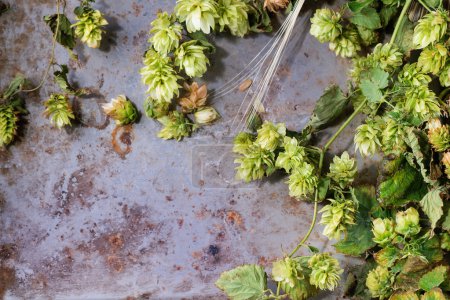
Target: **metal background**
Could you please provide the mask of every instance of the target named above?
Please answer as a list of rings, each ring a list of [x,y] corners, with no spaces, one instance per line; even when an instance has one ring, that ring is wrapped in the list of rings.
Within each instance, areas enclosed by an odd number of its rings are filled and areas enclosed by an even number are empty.
[[[59,90],[49,80],[39,92],[25,95],[29,115],[20,139],[0,155],[0,198],[4,203],[0,217],[0,296],[11,299],[220,299],[225,296],[213,285],[220,273],[243,263],[258,263],[269,267],[274,259],[291,250],[307,230],[311,219],[313,205],[290,199],[284,177],[275,177],[248,185],[233,183],[234,167],[229,144],[230,124],[243,97],[238,91],[214,102],[223,119],[214,125],[202,128],[192,138],[179,142],[161,140],[155,136],[161,125],[144,117],[131,128],[118,130],[113,137],[114,124],[104,117],[99,105],[120,94],[125,94],[141,109],[145,96],[139,73],[142,57],[147,45],[149,24],[159,10],[171,10],[175,1],[97,1],[95,6],[103,11],[108,21],[107,34],[100,50],[90,49],[79,43],[75,50],[79,57],[79,63],[70,61],[64,48],[57,46],[57,62],[71,65],[70,80],[93,91],[93,96],[73,99],[76,112],[82,121],[71,129],[63,130],[54,129],[43,116],[43,102],[51,92]],[[338,58],[308,34],[303,24],[297,27],[269,92],[264,118],[277,122],[285,122],[290,129],[301,129],[308,119],[316,100],[331,82],[345,86],[348,61]],[[42,20],[43,15],[55,13],[54,0],[6,0],[13,8],[0,17],[0,85],[2,89],[17,72],[23,73],[35,84],[39,81],[50,57],[51,34]],[[211,59],[212,66],[204,78],[210,89],[216,88],[234,76],[272,36],[264,34],[253,34],[243,40],[222,34],[214,38],[219,50]],[[357,120],[344,133],[332,150],[353,148],[351,139]],[[309,243],[322,249],[334,250],[321,234],[321,226],[316,226]],[[361,181],[371,177],[375,170],[360,163]],[[78,1],[67,2],[68,17],[73,20],[72,10]],[[332,294],[322,294],[319,298],[342,298],[339,291]],[[329,137],[334,128],[323,133],[319,140]],[[311,12],[310,6],[301,19],[307,18]],[[342,258],[343,267],[350,262]]]

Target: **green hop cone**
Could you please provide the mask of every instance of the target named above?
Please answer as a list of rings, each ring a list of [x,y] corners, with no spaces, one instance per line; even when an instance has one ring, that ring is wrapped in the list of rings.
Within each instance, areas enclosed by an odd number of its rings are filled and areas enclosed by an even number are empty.
[[[104,109],[105,114],[114,119],[117,125],[125,125],[133,123],[137,120],[138,116],[138,112],[136,108],[131,101],[129,101],[125,95],[120,95],[112,99],[110,103],[106,103],[102,105],[103,111]]]
[[[379,67],[386,71],[390,72],[394,70],[398,67],[402,65],[402,59],[403,55],[398,48],[393,44],[387,43],[389,44],[384,44],[378,43],[375,47],[372,54],[373,60],[377,63]]]
[[[442,159],[442,164],[443,164],[445,168],[445,172],[447,176],[448,179],[450,179],[450,152],[445,152]]]
[[[399,155],[403,153],[406,149],[406,144],[404,140],[406,133],[402,124],[393,120],[390,118],[385,118],[385,122],[383,130],[381,135],[382,137],[381,147],[383,152],[388,155],[389,154]]]
[[[340,274],[344,273],[340,266],[338,260],[334,258],[328,253],[322,253],[320,254],[315,254],[309,259],[308,264],[312,271],[310,277],[310,283],[315,286],[322,290],[327,290],[333,291],[339,283],[340,279]]]
[[[345,58],[348,58],[356,56],[357,52],[361,50],[361,46],[359,40],[359,35],[356,29],[352,26],[345,28],[342,34],[334,40],[330,42],[329,46],[330,50],[335,52],[337,56],[338,55]]]
[[[427,86],[420,86],[418,87],[413,87],[409,89],[405,92],[405,98],[404,109],[413,116],[418,118],[423,121],[426,121],[433,117],[436,117],[440,115],[440,106],[435,93],[429,90]]]
[[[403,2],[403,0],[382,0],[383,4],[387,6],[395,7],[399,7]]]
[[[377,32],[373,30],[368,29],[365,27],[361,26],[357,26],[358,33],[361,39],[362,44],[367,47],[368,46],[372,45],[378,41],[379,36]]]
[[[425,48],[429,45],[439,41],[443,37],[447,30],[448,17],[447,12],[441,10],[437,10],[426,15],[418,21],[418,25],[414,29],[413,40],[413,44],[419,49]]]
[[[367,156],[374,155],[380,145],[379,136],[380,130],[377,124],[373,121],[366,121],[368,122],[357,127],[356,132],[354,139],[354,142],[357,150],[359,150],[362,156]]]
[[[49,99],[44,102],[45,109],[44,114],[48,119],[49,117],[52,125],[53,123],[56,127],[61,128],[67,125],[71,127],[71,120],[75,119],[69,100],[66,95],[58,94],[51,94]]]
[[[224,31],[225,27],[229,29],[231,34],[235,36],[242,37],[249,32],[250,28],[248,17],[249,6],[247,5],[245,1],[239,0],[218,0],[219,9],[218,10],[218,16],[219,14],[218,22],[220,26],[220,32]]]
[[[212,123],[220,117],[219,113],[212,107],[210,106],[204,106],[206,107],[199,108],[194,114],[195,123],[197,124],[204,125]]]
[[[317,9],[314,15],[311,19],[311,23],[310,34],[317,38],[321,43],[334,41],[342,32],[341,17],[340,13],[334,11],[326,8],[322,9]]]
[[[450,251],[450,234],[446,232],[445,232],[440,235],[441,247],[442,249],[446,251]]]
[[[372,296],[378,298],[383,299],[388,297],[392,292],[392,288],[391,288],[393,281],[393,277],[387,268],[381,266],[377,266],[376,268],[372,270],[368,273],[366,281],[366,285],[370,292]]]
[[[450,129],[448,125],[442,125],[439,119],[430,119],[428,125],[428,138],[430,143],[436,151],[440,152],[444,152],[450,148]]]
[[[215,27],[216,18],[219,17],[217,12],[218,8],[216,1],[212,0],[178,0],[175,8],[175,12],[180,22],[186,22],[187,31],[191,33],[197,31],[201,31],[206,34],[209,34]]]
[[[244,132],[240,132],[234,139],[233,150],[234,153],[242,154],[244,155],[248,153],[252,146],[255,138],[252,134]]]
[[[108,24],[108,23],[102,15],[100,11],[91,9],[86,9],[81,14],[76,16],[76,18],[79,21],[71,26],[75,28],[75,35],[80,38],[82,42],[87,44],[87,46],[93,48],[97,48],[100,46],[102,35],[104,31],[102,28],[103,27]]]
[[[175,52],[175,65],[180,67],[180,70],[184,70],[186,74],[190,77],[202,77],[207,70],[207,65],[209,64],[209,60],[204,53],[207,48],[203,46],[199,45],[197,40],[192,40],[182,44]]]
[[[402,69],[398,75],[398,82],[402,84],[403,85],[415,87],[425,85],[423,86],[427,86],[431,81],[431,77],[422,71],[422,69],[417,66],[417,63],[413,63],[411,64],[405,64]]]
[[[415,208],[411,207],[404,211],[398,211],[396,214],[396,219],[395,232],[404,236],[408,237],[413,236],[419,233],[421,229],[419,222],[419,213]]]
[[[155,50],[161,54],[165,55],[178,47],[182,34],[183,27],[179,24],[175,23],[176,19],[173,15],[169,15],[166,11],[161,13],[158,13],[157,18],[153,21],[151,23],[152,28],[149,32],[153,35],[149,40]]]
[[[162,130],[158,133],[158,137],[166,140],[171,139],[175,139],[179,141],[184,137],[189,137],[196,128],[188,118],[178,111],[174,111],[165,116],[157,120],[164,126]]]
[[[435,75],[438,75],[445,65],[447,60],[448,52],[446,48],[443,44],[436,44],[431,46],[430,46],[423,50],[422,51],[419,56],[417,65],[426,73],[431,73]]]
[[[274,262],[272,270],[272,277],[274,281],[279,282],[285,283],[292,288],[294,287],[296,282],[304,278],[301,265],[293,259],[286,257],[286,258]]]
[[[148,86],[147,92],[151,98],[157,101],[170,103],[174,96],[179,96],[179,88],[182,87],[178,84],[178,80],[182,78],[178,76],[171,63],[169,57],[163,56],[152,50],[148,50],[144,59],[144,67],[140,71],[143,83]]]
[[[322,215],[320,223],[326,226],[325,227],[323,233],[326,236],[330,239],[334,239],[339,240],[342,234],[347,232],[347,227],[351,225],[355,224],[355,215],[356,207],[355,203],[351,200],[336,200],[330,199],[330,204],[326,205],[321,210]]]
[[[393,239],[394,239],[396,235],[394,230],[395,226],[395,225],[394,221],[387,218],[383,219],[381,218],[377,218],[372,221],[372,231],[374,236],[373,241],[378,244],[382,246],[384,246],[390,244]]]
[[[8,104],[0,104],[0,147],[6,146],[12,142],[17,133],[19,119],[18,114],[12,105]]]
[[[299,166],[305,161],[306,157],[306,153],[304,147],[298,145],[298,142],[296,138],[284,137],[283,147],[284,151],[279,153],[276,162],[276,167],[284,169],[288,174],[293,169]]]
[[[377,65],[372,55],[368,55],[367,57],[357,57],[352,59],[353,67],[350,71],[350,78],[351,76],[353,82],[357,84],[360,82],[361,78],[361,74],[370,69],[377,66]]]
[[[352,183],[355,177],[357,172],[357,168],[356,161],[350,157],[347,151],[342,153],[341,157],[335,156],[332,163],[330,165],[330,171],[327,176],[340,185],[341,188],[345,188]]]
[[[277,149],[281,144],[286,134],[286,128],[284,123],[275,124],[267,121],[265,121],[262,125],[257,131],[257,137],[256,142],[264,149],[269,151],[273,151]]]
[[[450,64],[447,64],[441,72],[439,76],[439,78],[440,84],[444,87],[450,87]]]
[[[275,154],[272,152],[261,148],[259,144],[253,143],[249,148],[245,155],[236,159],[234,162],[240,165],[236,169],[237,171],[236,178],[240,180],[244,180],[245,182],[249,182],[253,180],[257,180],[262,178],[266,175],[272,174],[275,170]]]
[[[292,170],[288,180],[289,191],[289,195],[298,199],[304,197],[313,193],[315,188],[318,183],[318,179],[315,174],[315,170],[313,166],[308,163],[304,162]]]
[[[170,103],[166,102],[159,102],[154,100],[150,98],[147,98],[144,102],[144,111],[146,115],[148,118],[157,119],[162,117],[168,115],[170,106]]]

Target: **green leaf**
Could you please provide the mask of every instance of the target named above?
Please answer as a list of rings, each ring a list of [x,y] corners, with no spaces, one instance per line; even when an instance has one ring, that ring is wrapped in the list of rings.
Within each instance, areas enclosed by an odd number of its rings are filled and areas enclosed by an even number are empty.
[[[327,177],[323,177],[321,178],[320,178],[317,189],[318,189],[318,197],[319,201],[321,201],[325,200],[327,194],[329,189],[331,179]]]
[[[11,81],[9,85],[6,89],[3,94],[3,98],[7,100],[22,90],[22,87],[25,82],[25,78],[24,76],[19,74]]]
[[[375,8],[369,7],[365,7],[358,12],[353,15],[350,19],[350,22],[356,25],[359,25],[365,27],[369,29],[377,29],[381,27],[381,21],[380,17]]]
[[[78,96],[86,94],[88,92],[84,89],[76,89],[72,87],[68,81],[67,74],[68,76],[68,70],[69,72],[67,65],[60,65],[60,70],[54,72],[54,80],[65,93]]]
[[[206,35],[201,31],[195,31],[197,32],[188,33],[188,35],[191,39],[196,40],[203,46],[207,48],[207,53],[212,54],[216,52],[216,47],[211,43],[209,41]]]
[[[428,192],[420,202],[420,206],[421,206],[423,210],[430,220],[431,224],[432,231],[436,226],[437,223],[443,214],[443,202],[440,194],[443,190],[439,189],[434,189]]]
[[[244,265],[222,273],[220,277],[216,282],[216,286],[225,292],[230,299],[235,300],[247,300],[245,299],[254,300],[258,299],[265,294],[264,293],[267,288],[267,275],[262,267],[258,265]]]
[[[440,246],[440,242],[439,237],[435,235],[431,238],[425,240],[420,246],[418,250],[423,257],[425,257],[426,260],[431,263],[436,263],[442,261],[444,257],[444,255],[443,251]]]
[[[397,292],[390,297],[389,300],[419,300],[419,298],[414,292],[410,291],[404,291],[400,292]]]
[[[344,96],[343,92],[337,85],[333,85],[326,89],[324,93],[317,102],[310,120],[307,126],[311,126],[315,130],[319,130],[325,128],[328,124],[334,120],[340,115],[342,114],[348,103],[348,98]]]
[[[434,288],[437,287],[445,281],[448,276],[448,267],[446,266],[438,266],[431,271],[422,276],[422,277],[419,282],[419,287],[425,291],[429,291]]]
[[[373,68],[369,71],[371,76],[371,80],[375,83],[376,83],[379,88],[382,89],[386,88],[388,85],[388,83],[389,73],[377,67],[378,68]]]
[[[450,207],[447,212],[447,214],[443,223],[442,224],[442,228],[445,230],[450,232]]]
[[[365,80],[361,80],[361,82],[359,86],[361,90],[363,95],[369,100],[369,102],[377,103],[381,101],[383,97],[383,94],[376,84],[369,80],[363,79]]]
[[[50,28],[54,35],[56,34],[56,41],[63,46],[72,51],[76,44],[76,40],[74,30],[71,26],[72,25],[68,18],[63,14],[55,14],[48,16],[44,16],[44,21]],[[57,34],[55,32],[57,28],[57,21],[59,17],[59,26]]]
[[[413,43],[414,25],[408,18],[403,18],[402,22],[399,26],[399,31],[395,40],[395,44],[398,46],[403,53],[407,54],[416,47]]]
[[[366,281],[368,272],[373,269],[377,266],[373,259],[368,259],[365,264],[354,266],[350,268],[346,282],[344,288],[344,295],[346,298],[364,300],[368,300],[372,299],[370,292],[366,285]]]
[[[440,2],[439,0],[424,0],[425,3],[431,8],[437,8],[439,6]]]
[[[425,293],[421,298],[421,300],[446,300],[446,298],[441,289],[437,288],[435,288]]]
[[[315,254],[320,252],[318,248],[314,247],[314,246],[309,245],[307,246],[311,252]]]
[[[399,9],[397,6],[383,6],[380,12],[380,16],[381,22],[383,27],[386,27],[394,16],[395,16]]]
[[[364,0],[360,1],[356,0],[352,0],[347,3],[349,9],[354,13],[360,12],[362,9],[368,6],[374,2],[374,0]]]
[[[374,254],[374,258],[377,263],[382,266],[386,267],[390,267],[394,265],[397,260],[401,257],[400,252],[396,247],[392,246],[386,246],[388,247],[382,249],[376,253]]]
[[[401,269],[400,273],[396,277],[394,285],[394,289],[398,289],[415,291],[419,289],[419,286],[418,286],[420,278],[428,271],[430,265],[428,263],[418,256],[409,256],[404,264]]]
[[[373,234],[371,230],[372,225],[371,223],[370,212],[372,208],[378,206],[375,195],[375,188],[370,186],[362,186],[354,189],[352,194],[355,200],[358,204],[358,211],[356,215],[356,220],[355,224],[349,227],[346,238],[340,241],[334,245],[337,251],[347,255],[358,256],[364,253],[376,245],[373,239]]]

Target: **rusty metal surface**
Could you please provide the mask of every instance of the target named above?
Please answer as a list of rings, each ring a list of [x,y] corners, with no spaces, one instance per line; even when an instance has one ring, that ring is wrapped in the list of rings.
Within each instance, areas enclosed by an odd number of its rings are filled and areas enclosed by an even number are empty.
[[[0,296],[10,299],[219,299],[224,297],[213,284],[221,272],[243,263],[260,263],[269,267],[272,260],[290,250],[307,230],[311,219],[312,205],[289,198],[284,178],[274,178],[250,185],[234,184],[233,179],[233,158],[229,151],[229,126],[243,95],[237,92],[217,101],[215,105],[223,118],[215,125],[203,128],[192,138],[179,143],[163,141],[155,136],[160,125],[144,117],[132,127],[114,131],[114,125],[102,115],[99,104],[123,92],[141,108],[145,89],[140,82],[141,57],[146,48],[149,23],[160,9],[170,9],[175,1],[99,1],[94,5],[102,10],[110,24],[107,28],[108,36],[99,51],[78,45],[75,51],[80,57],[80,63],[69,62],[67,52],[57,47],[57,62],[71,65],[70,80],[95,92],[93,96],[74,99],[74,106],[82,121],[74,128],[60,131],[51,127],[42,114],[42,101],[57,88],[48,82],[39,92],[25,97],[29,114],[20,140],[0,155],[0,197],[5,203],[0,214]],[[264,117],[273,121],[286,121],[289,128],[300,129],[306,122],[318,97],[330,81],[345,86],[347,61],[335,58],[327,48],[299,29],[292,40],[270,90]],[[53,1],[47,0],[11,0],[12,10],[0,17],[0,87],[4,87],[16,72],[21,72],[37,83],[49,59],[51,35],[41,17],[54,12]],[[243,40],[218,35],[214,40],[219,47],[206,78],[209,88],[216,88],[236,74],[269,39],[271,35],[253,35]],[[319,225],[312,235],[311,244],[322,249],[333,249],[321,234]],[[333,150],[348,148],[351,143],[351,127]],[[78,1],[67,1],[69,18],[73,19],[72,10]],[[323,294],[320,298],[340,298],[338,291],[335,295]],[[323,134],[322,139],[331,134],[332,130]],[[360,169],[367,169],[361,162]]]

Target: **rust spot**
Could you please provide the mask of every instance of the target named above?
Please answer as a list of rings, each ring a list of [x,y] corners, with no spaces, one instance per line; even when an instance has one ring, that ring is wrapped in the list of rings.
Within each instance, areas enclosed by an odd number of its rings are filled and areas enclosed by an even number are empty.
[[[226,212],[226,221],[231,224],[236,225],[239,227],[244,228],[244,224],[242,216],[240,214],[233,210]]]
[[[108,238],[108,240],[113,249],[119,249],[123,247],[124,243],[124,242],[120,233],[116,233],[118,234],[112,235]]]
[[[132,6],[134,12],[134,16],[137,17],[140,15],[143,8],[143,5],[138,5],[138,4],[134,2],[133,1]]]
[[[123,262],[119,257],[115,256],[108,256],[107,258],[107,262],[110,268],[117,272],[121,272],[122,271],[124,267],[124,263]]]
[[[17,248],[15,244],[4,244],[0,246],[0,262],[4,260],[13,259],[17,256]]]
[[[16,281],[14,269],[9,268],[5,267],[0,267],[0,298],[3,299],[6,292],[9,289],[14,285]]]
[[[132,125],[127,125],[125,126],[116,126],[116,127],[112,132],[112,145],[115,152],[123,159],[125,159],[126,155],[130,153],[132,149],[131,146],[133,139],[134,141],[134,136],[133,129]],[[117,137],[120,132],[119,140],[118,142]],[[125,147],[122,146],[124,145]]]

